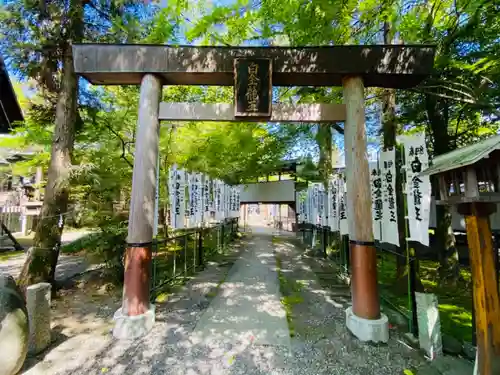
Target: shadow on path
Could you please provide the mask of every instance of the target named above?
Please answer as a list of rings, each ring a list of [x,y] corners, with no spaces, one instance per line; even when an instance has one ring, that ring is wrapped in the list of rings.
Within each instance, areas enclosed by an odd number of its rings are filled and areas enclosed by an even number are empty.
[[[27,374],[134,374],[216,375],[236,374],[255,375],[260,374],[397,375],[407,368],[418,368],[424,361],[419,355],[399,342],[396,334],[387,345],[377,346],[360,343],[348,333],[344,323],[344,307],[350,300],[348,290],[339,286],[328,290],[320,286],[314,273],[304,260],[300,249],[296,247],[291,236],[274,237],[272,228],[252,228],[252,232],[241,244],[241,253],[230,269],[219,264],[209,265],[168,302],[157,306],[157,322],[148,336],[136,341],[116,341],[108,334],[97,333],[70,339],[56,351],[49,353],[44,361],[30,370]],[[282,304],[281,290],[288,286],[297,298],[288,308],[295,335],[291,338],[286,314]],[[281,289],[277,269],[279,265],[281,276]]]

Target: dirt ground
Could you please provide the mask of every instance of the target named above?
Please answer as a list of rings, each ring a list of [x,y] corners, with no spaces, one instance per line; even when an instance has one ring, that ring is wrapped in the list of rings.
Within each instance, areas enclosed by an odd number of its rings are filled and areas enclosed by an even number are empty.
[[[96,332],[100,332],[102,337],[107,336],[111,330],[113,325],[112,316],[121,304],[121,288],[116,288],[110,283],[105,282],[101,271],[97,270],[82,275],[76,280],[68,280],[58,292],[56,298],[51,301],[52,343],[45,351],[35,356],[27,358],[21,374],[49,374],[52,365],[57,365],[56,361],[63,360],[65,352],[79,351],[79,347],[86,336],[96,336]]]

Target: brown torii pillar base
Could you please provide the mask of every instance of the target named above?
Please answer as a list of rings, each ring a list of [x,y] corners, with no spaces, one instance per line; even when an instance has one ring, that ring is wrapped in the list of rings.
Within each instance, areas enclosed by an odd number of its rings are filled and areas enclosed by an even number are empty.
[[[476,369],[475,374],[482,375],[489,375],[500,374],[500,306],[498,288],[498,278],[496,272],[496,268],[489,217],[496,209],[496,204],[474,202],[476,203],[466,203],[458,205],[458,212],[465,216],[467,236],[472,274],[474,307],[476,330],[477,351]]]
[[[122,307],[114,315],[115,325],[112,334],[118,339],[134,339],[145,335],[152,329],[155,319],[155,312],[154,305],[150,303],[150,273],[152,256],[151,252],[155,203],[157,162],[159,143],[159,125],[158,116],[162,84],[159,78],[150,74],[145,74],[142,79],[140,93],[136,145],[135,151],[129,219],[127,246],[125,258],[125,271]]]
[[[366,142],[364,92],[364,85],[361,77],[344,77],[343,82],[344,101],[346,106],[345,137],[346,181],[348,217],[351,256],[352,278],[351,289],[353,305],[346,310],[346,326],[360,341],[387,342],[389,338],[388,317],[380,313],[380,308],[377,279],[376,258],[372,225],[372,211],[369,170],[367,157]]]

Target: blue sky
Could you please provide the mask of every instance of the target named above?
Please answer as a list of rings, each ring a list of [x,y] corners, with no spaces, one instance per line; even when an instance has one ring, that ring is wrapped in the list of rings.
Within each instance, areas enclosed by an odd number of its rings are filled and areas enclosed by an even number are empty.
[[[300,150],[298,149],[294,150],[294,157],[302,156],[308,153],[318,154],[315,152],[313,147],[308,147],[305,149]],[[234,4],[234,0],[218,0],[212,1],[209,0],[207,1],[215,6]],[[334,140],[338,147],[343,151],[343,137],[335,132],[334,135]],[[34,93],[30,90],[27,84],[21,84],[24,92],[28,97]],[[243,44],[246,45],[251,45],[258,46],[262,45],[262,42],[258,41],[252,41]],[[376,153],[376,148],[369,146],[368,152],[371,157]],[[18,77],[9,69],[12,81],[16,81]],[[167,0],[162,0],[158,2],[161,7],[165,7],[167,3]],[[189,44],[186,39],[181,36],[180,40],[181,44]],[[83,85],[86,86],[89,84],[84,80],[82,80]],[[1,5],[3,0],[0,0]],[[191,13],[189,16],[192,17]]]

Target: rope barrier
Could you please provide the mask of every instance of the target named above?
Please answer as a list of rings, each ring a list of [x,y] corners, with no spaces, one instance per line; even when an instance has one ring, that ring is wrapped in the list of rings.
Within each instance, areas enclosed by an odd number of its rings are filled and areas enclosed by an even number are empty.
[[[63,216],[66,216],[70,214],[75,212],[77,210],[70,210],[72,211],[67,211],[63,213],[60,213],[55,215],[45,216],[39,215],[38,218],[44,220],[42,219],[55,218]]]

